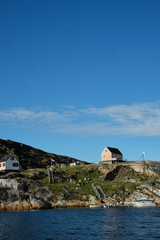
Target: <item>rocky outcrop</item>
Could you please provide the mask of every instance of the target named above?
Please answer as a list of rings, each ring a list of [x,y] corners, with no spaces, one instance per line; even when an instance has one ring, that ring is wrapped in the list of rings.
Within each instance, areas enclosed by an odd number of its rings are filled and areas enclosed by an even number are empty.
[[[13,175],[10,173],[5,175],[0,181],[0,210],[8,210],[6,211],[15,210],[21,210],[40,209],[60,207],[83,207],[89,206],[89,201],[86,201],[87,198],[86,195],[81,195],[77,193],[72,193],[72,189],[64,186],[62,193],[60,190],[59,195],[55,195],[52,189],[40,183],[39,180],[42,180],[46,175],[44,170],[32,169],[23,172],[23,177],[27,178],[26,180],[17,176],[15,179],[11,178]],[[67,198],[74,198],[76,197],[82,200],[67,200]]]
[[[42,198],[32,195],[30,195],[30,199],[28,200],[30,200],[31,208],[34,209],[39,209],[50,208],[51,206],[51,204],[47,201],[46,201]]]
[[[2,187],[6,187],[18,190],[18,189],[20,185],[15,179],[0,179],[0,184]]]
[[[160,182],[157,181],[153,182],[155,181],[150,181],[143,184],[142,184],[137,187],[135,191],[133,191],[125,201],[128,202],[134,202],[136,200],[142,199],[146,199],[151,200],[156,203],[160,206]]]
[[[143,173],[139,171],[137,171],[133,168],[128,166],[129,165],[122,164],[124,165],[116,165],[108,166],[108,168],[101,166],[97,169],[104,175],[101,178],[102,180],[107,181],[111,181],[116,180],[121,181],[119,180],[124,181],[129,180],[129,182],[132,178],[132,182],[134,178],[137,179],[141,176],[139,175]]]
[[[159,175],[158,171],[157,173],[157,168],[155,172],[155,170],[151,164],[150,165],[145,162],[143,164],[139,163],[141,164],[136,163],[128,165],[135,171],[135,172],[149,176],[153,176],[151,177],[155,176],[155,177]]]
[[[35,209],[50,208],[51,206],[51,204],[47,201],[40,197],[38,197],[28,193],[26,193],[17,189],[15,189],[7,187],[2,187],[1,185],[0,190],[0,210],[26,210]],[[12,186],[11,184],[10,186]]]

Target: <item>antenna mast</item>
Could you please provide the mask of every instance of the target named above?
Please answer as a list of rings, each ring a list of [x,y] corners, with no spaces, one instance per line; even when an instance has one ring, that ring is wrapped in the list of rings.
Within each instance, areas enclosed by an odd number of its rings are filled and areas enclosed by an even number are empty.
[[[145,159],[145,151],[144,153],[143,151],[142,156],[143,162]]]

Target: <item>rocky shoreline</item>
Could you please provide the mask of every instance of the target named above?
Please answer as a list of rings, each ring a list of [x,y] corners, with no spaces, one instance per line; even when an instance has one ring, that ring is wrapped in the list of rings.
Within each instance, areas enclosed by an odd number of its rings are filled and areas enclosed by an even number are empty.
[[[117,203],[121,205],[125,202],[131,202],[143,198],[148,199],[160,205],[160,162],[156,161],[126,161],[119,163],[109,165],[89,164],[89,163],[68,157],[45,152],[27,145],[9,140],[4,140],[0,139],[0,158],[1,158],[7,155],[15,155],[19,161],[20,165],[20,171],[16,172],[0,173],[0,210],[4,211],[17,210],[44,209],[60,208],[61,207],[88,207],[92,204],[101,204],[94,191],[92,185],[99,185],[103,190],[108,203],[114,204]],[[47,168],[48,170],[51,165],[51,159],[55,159],[55,167],[53,176],[54,182],[49,180]],[[78,160],[80,166],[75,166]]]
[[[100,185],[102,187],[108,201],[114,204],[116,202],[122,205],[125,202],[129,202],[144,198],[149,199],[160,205],[160,162],[130,162],[104,166],[94,164],[90,165],[70,167],[68,165],[67,170],[61,169],[60,172],[55,174],[55,183],[49,184],[47,169],[30,169],[17,172],[13,172],[2,174],[0,176],[0,211],[30,210],[37,209],[68,208],[69,207],[88,207],[92,204],[100,204],[100,202],[93,190],[91,186],[92,183]]]
[[[60,191],[56,197],[50,188],[39,183],[38,180],[43,178],[46,175],[42,170],[30,169],[28,172],[28,179],[24,179],[24,175],[21,173],[11,173],[1,176],[0,181],[0,211],[30,210],[37,209],[47,209],[58,208],[79,207],[89,207],[91,201],[70,200],[62,199],[62,195]]]

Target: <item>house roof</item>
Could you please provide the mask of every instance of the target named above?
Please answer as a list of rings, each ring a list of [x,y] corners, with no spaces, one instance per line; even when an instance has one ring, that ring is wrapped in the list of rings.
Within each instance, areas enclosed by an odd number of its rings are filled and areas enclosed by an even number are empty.
[[[111,152],[115,154],[121,154],[122,156],[122,154],[117,148],[107,147],[109,150]]]
[[[5,155],[7,156],[2,157],[0,160],[0,162],[5,162],[12,156],[14,155]],[[14,156],[14,157],[15,157],[16,156]]]

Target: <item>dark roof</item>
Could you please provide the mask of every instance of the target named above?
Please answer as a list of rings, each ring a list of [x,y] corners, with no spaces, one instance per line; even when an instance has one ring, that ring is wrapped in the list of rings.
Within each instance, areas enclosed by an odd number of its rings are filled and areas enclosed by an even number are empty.
[[[111,152],[115,154],[121,154],[122,156],[122,154],[117,148],[107,147],[110,151]]]
[[[5,155],[5,156],[0,159],[0,162],[5,162],[12,156],[14,155]],[[14,157],[15,157],[16,156],[14,156]]]

